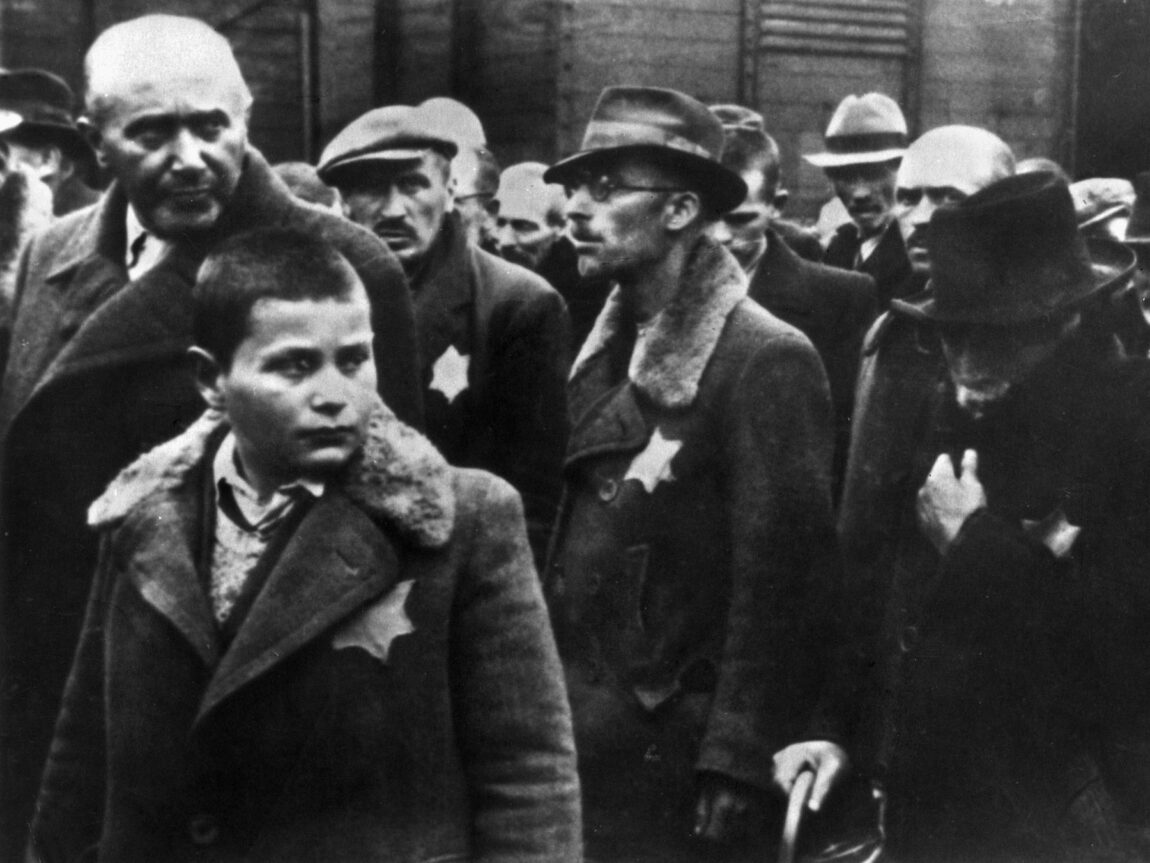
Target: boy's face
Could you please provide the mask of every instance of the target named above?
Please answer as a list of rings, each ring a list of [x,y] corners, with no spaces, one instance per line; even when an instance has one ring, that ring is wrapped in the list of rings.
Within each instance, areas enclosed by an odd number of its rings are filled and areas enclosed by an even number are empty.
[[[363,443],[377,391],[369,303],[363,287],[357,284],[349,297],[341,300],[299,301],[264,299],[257,302],[250,313],[248,334],[238,347],[229,370],[217,369],[214,386],[201,379],[201,387],[210,404],[225,411],[231,423],[241,463],[249,481],[262,494],[301,478],[322,480],[343,466]]]

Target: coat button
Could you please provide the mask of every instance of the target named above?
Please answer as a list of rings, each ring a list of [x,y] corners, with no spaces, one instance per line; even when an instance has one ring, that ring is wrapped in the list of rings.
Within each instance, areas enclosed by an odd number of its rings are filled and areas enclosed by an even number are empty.
[[[619,484],[614,478],[607,478],[599,485],[598,494],[600,500],[606,503],[614,500],[618,493],[619,489]]]
[[[899,637],[899,644],[900,650],[904,653],[911,651],[917,643],[919,638],[919,631],[917,626],[911,625],[907,625],[901,631]]]
[[[220,831],[217,819],[209,814],[197,814],[188,821],[188,831],[192,842],[197,845],[206,846],[214,844],[219,841]]]

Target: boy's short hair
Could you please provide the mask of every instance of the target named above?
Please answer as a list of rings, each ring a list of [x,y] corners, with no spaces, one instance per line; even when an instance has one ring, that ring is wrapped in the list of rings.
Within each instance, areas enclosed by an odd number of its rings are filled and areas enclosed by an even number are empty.
[[[239,345],[248,334],[251,310],[259,300],[315,301],[347,299],[362,282],[346,258],[330,244],[298,230],[278,227],[266,227],[243,232],[224,241],[206,257],[199,269],[193,291],[193,340],[195,345],[211,354],[224,369],[228,368]]]
[[[776,189],[780,178],[780,151],[775,140],[763,130],[744,126],[729,126],[724,128],[724,147],[720,161],[724,166],[739,174],[752,171],[761,172],[764,178],[762,190],[765,194]]]

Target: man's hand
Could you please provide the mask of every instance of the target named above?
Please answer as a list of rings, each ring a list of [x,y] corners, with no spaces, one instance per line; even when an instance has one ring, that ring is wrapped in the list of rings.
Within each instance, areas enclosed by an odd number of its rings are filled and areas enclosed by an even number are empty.
[[[969,516],[988,504],[985,491],[977,476],[978,458],[976,451],[968,449],[964,452],[959,474],[955,476],[952,458],[947,454],[941,454],[934,464],[924,484],[918,493],[917,512],[920,529],[940,554],[945,554]]]
[[[765,817],[764,792],[718,773],[705,772],[700,775],[699,789],[695,812],[694,833],[697,837],[717,842],[731,843],[747,837],[756,825],[761,825]]]
[[[830,741],[816,740],[792,744],[774,755],[774,782],[788,797],[799,774],[806,770],[813,771],[815,778],[808,804],[810,811],[818,811],[826,797],[838,781],[850,771],[849,757],[841,747]]]

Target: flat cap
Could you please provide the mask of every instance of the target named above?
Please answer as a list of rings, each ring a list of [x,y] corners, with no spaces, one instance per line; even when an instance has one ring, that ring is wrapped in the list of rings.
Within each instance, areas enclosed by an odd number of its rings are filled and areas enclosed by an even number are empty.
[[[442,116],[438,112],[405,105],[394,105],[371,110],[354,121],[337,134],[324,150],[317,166],[318,174],[324,182],[337,185],[346,169],[370,162],[405,161],[419,158],[428,150],[438,152],[448,159],[454,158],[458,148],[450,131],[443,128]]]

